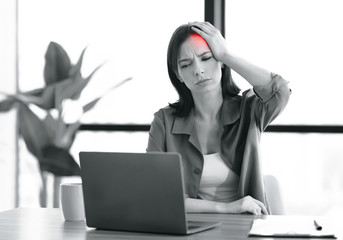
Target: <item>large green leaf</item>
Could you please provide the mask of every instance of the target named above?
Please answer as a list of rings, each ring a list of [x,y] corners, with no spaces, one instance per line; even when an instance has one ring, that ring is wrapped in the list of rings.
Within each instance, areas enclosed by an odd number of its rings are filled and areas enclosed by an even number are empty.
[[[55,107],[55,98],[54,94],[55,88],[55,84],[51,84],[53,85],[50,85],[45,88],[41,88],[26,92],[22,93],[13,94],[9,94],[1,92],[0,93],[4,95],[8,98],[2,102],[0,102],[0,112],[3,111],[7,111],[11,108],[12,108],[14,103],[17,101],[24,103],[27,105],[29,104],[33,104],[37,105],[37,106],[47,110]]]
[[[80,121],[78,121],[72,124],[68,125],[64,133],[64,137],[63,142],[65,149],[70,149],[70,148],[72,145],[76,136],[77,131],[79,128],[81,124]]]
[[[15,101],[14,99],[6,99],[0,102],[0,112],[6,112],[12,109],[14,105]]]
[[[68,96],[61,94],[61,91],[56,89],[63,89],[62,92],[67,90],[73,83],[73,79],[68,78],[63,80],[49,85],[44,88],[37,99],[39,98],[39,100],[33,101],[30,102],[46,110],[48,110],[54,108],[58,108],[58,103],[62,101],[63,99],[68,98]],[[29,99],[29,98],[34,99],[34,96],[28,96],[28,92],[23,94],[24,95]]]
[[[55,98],[54,95],[54,91],[55,87],[53,86],[56,84],[52,84],[43,88],[36,89],[26,92],[22,93],[22,95],[24,95],[29,99],[30,95],[32,97],[37,97],[35,98],[40,100],[33,101],[29,102],[32,103],[43,109],[48,110],[55,107],[55,101],[54,103]]]
[[[81,75],[81,69],[83,61],[84,54],[86,50],[86,49],[85,47],[81,54],[76,65],[72,65],[69,72],[69,76],[70,78],[74,78],[78,75],[82,76]]]
[[[7,98],[6,100],[0,103],[0,111],[7,111],[11,108],[12,108],[14,103],[18,101],[27,105],[31,104],[35,104],[35,105],[47,110],[55,107],[55,99],[54,95],[55,89],[55,85],[51,85],[43,89],[39,89],[39,93],[38,91],[32,92],[34,94],[31,94],[31,92],[12,94],[1,93],[8,97]]]
[[[57,125],[57,120],[55,120],[52,116],[50,112],[48,112],[45,118],[42,122],[43,124],[44,122],[45,127],[47,130],[47,134],[49,135],[50,139],[54,139],[55,135],[56,137]]]
[[[64,99],[71,99],[76,100],[79,98],[82,91],[86,86],[87,85],[94,74],[101,66],[100,64],[86,79],[83,79],[81,75],[77,74],[74,80],[70,78],[56,85],[55,94],[55,99],[56,105],[57,105],[61,104]]]
[[[38,97],[24,94],[20,93],[16,93],[18,94],[11,95],[7,95],[9,99],[15,99],[13,100],[21,102],[27,105],[32,103],[38,105],[38,106],[42,104],[42,100],[41,97]]]
[[[22,103],[19,103],[19,129],[20,133],[24,139],[28,149],[33,155],[37,157],[41,156],[42,150],[44,146],[49,145],[52,141],[50,134],[48,134],[45,126],[42,122],[32,111],[29,107]]]
[[[64,50],[62,46],[57,43],[54,42],[50,42],[45,55],[44,79],[47,86],[48,85],[49,85],[65,79],[68,78],[70,69],[71,67],[71,62],[69,57],[65,50]]]
[[[102,66],[103,65],[99,65],[98,67],[94,69],[90,75],[86,78],[84,79],[81,77],[82,80],[77,82],[75,80],[75,82],[72,86],[71,92],[72,90],[73,92],[70,98],[74,100],[80,99],[79,98],[80,96],[82,91],[87,85],[92,78],[96,71],[97,72]]]
[[[55,104],[55,92],[56,84],[51,84],[43,89],[43,91],[41,95],[41,100],[40,104],[35,104],[38,106],[44,109],[48,110],[56,107]]]
[[[39,97],[41,96],[44,90],[44,88],[36,88],[38,89],[31,90],[23,93],[23,94],[28,95]]]
[[[62,103],[64,99],[70,99],[74,91],[75,80],[70,78],[69,78],[65,80],[61,82],[60,82],[54,86],[54,90],[55,106],[56,108],[60,108]]]
[[[50,145],[43,148],[43,152],[42,157],[39,158],[39,162],[41,170],[50,172],[57,176],[72,176],[76,175],[79,176],[81,171],[79,166],[74,159],[70,153],[65,149]]]

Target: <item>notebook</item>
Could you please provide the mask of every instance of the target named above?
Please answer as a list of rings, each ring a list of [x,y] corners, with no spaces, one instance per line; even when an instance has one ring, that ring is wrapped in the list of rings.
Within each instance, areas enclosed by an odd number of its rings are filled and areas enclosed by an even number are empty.
[[[186,220],[184,184],[181,157],[178,153],[131,153],[109,152],[79,152],[82,179],[86,222],[87,226],[99,229],[127,231],[149,232],[173,234],[190,234],[210,229],[220,225],[220,222],[190,222]]]

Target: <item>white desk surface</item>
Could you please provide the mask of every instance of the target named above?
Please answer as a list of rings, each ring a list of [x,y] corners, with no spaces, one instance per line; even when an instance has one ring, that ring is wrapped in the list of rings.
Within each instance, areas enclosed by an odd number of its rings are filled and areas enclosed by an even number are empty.
[[[213,229],[191,235],[184,236],[160,234],[114,231],[97,230],[87,227],[84,221],[80,222],[65,222],[63,216],[61,209],[57,208],[18,208],[0,213],[0,239],[9,240],[33,239],[37,240],[42,239],[46,240],[63,239],[83,240],[102,239],[175,239],[181,240],[186,239],[207,239],[211,240],[246,239],[256,240],[261,239],[273,239],[271,238],[265,238],[247,237],[254,219],[267,217],[300,218],[296,216],[263,216],[224,214],[189,214],[189,220],[212,221],[221,221],[222,225]],[[342,238],[343,221],[336,221],[330,218],[335,224],[334,228],[341,232],[335,232],[339,239]],[[279,240],[282,238],[276,238]]]

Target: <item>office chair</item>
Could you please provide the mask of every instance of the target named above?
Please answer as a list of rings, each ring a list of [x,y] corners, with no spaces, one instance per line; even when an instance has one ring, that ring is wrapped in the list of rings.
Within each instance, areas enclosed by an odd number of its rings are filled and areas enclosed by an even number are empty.
[[[285,214],[285,210],[283,201],[280,189],[280,186],[278,181],[276,177],[272,175],[265,175],[264,178],[265,189],[268,201],[270,206],[271,212],[274,215],[283,215]]]

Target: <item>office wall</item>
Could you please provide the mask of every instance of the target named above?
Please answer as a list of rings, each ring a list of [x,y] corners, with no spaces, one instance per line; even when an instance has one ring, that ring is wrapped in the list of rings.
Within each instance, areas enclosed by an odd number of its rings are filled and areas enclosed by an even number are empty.
[[[8,113],[0,113],[0,211],[10,209],[15,206],[15,171],[16,161],[15,157],[16,139],[16,126],[16,115],[14,110]],[[0,92],[14,93],[16,88],[15,66],[16,62],[15,45],[16,34],[15,33],[16,29],[15,25],[16,1],[0,1],[0,70]],[[0,93],[0,101],[4,96]]]

